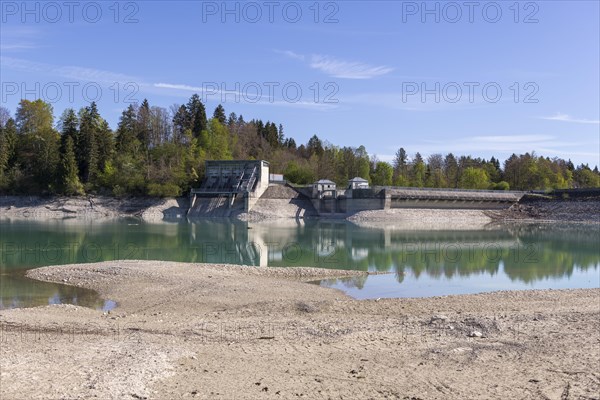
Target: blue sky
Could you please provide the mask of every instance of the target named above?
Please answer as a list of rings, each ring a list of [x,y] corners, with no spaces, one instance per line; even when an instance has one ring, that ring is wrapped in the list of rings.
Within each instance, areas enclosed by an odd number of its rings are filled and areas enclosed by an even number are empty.
[[[502,160],[512,154],[534,151],[545,156],[569,158],[576,163],[600,164],[599,1],[481,2],[423,2],[382,1],[300,2],[287,1],[231,2],[172,1],[74,2],[1,2],[1,104],[14,112],[19,99],[40,97],[52,102],[57,115],[68,107],[79,108],[96,98],[102,114],[115,129],[122,110],[132,101],[148,98],[152,105],[165,107],[185,103],[194,92],[202,96],[210,113],[221,102],[227,111],[284,124],[285,133],[303,144],[314,134],[338,146],[365,146],[370,154],[389,161],[400,145],[409,152],[470,154],[487,158],[494,154]]]

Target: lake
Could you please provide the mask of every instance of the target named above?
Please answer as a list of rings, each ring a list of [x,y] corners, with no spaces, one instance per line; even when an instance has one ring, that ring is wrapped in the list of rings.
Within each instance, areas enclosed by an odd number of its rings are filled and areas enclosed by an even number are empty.
[[[128,259],[182,261],[186,262],[232,263],[250,267],[285,266],[316,266],[326,268],[390,272],[386,274],[327,280],[313,283],[343,290],[355,298],[404,297],[421,297],[505,290],[560,288],[592,288],[600,286],[600,231],[597,225],[565,225],[545,224],[489,227],[475,230],[420,230],[398,227],[360,227],[350,222],[337,220],[277,221],[253,223],[212,220],[149,223],[135,219],[103,220],[70,219],[42,221],[2,219],[0,223],[0,308],[28,307],[49,304],[69,303],[105,310],[114,307],[114,303],[100,298],[94,291],[58,284],[39,282],[25,277],[25,271],[40,266]]]

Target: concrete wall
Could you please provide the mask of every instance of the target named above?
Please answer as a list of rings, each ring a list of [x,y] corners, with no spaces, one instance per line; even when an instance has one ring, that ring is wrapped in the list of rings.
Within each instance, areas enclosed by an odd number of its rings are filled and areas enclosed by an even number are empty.
[[[510,202],[496,201],[479,201],[471,200],[467,201],[461,200],[412,200],[389,198],[386,202],[386,206],[389,201],[389,206],[386,208],[402,208],[425,209],[473,209],[478,210],[501,209],[509,208],[514,203]]]
[[[311,199],[313,206],[321,216],[327,216],[327,214],[353,214],[360,211],[371,210],[377,210],[384,209],[385,199],[381,198],[363,198],[359,199],[349,198],[339,198],[335,199]]]
[[[259,199],[269,187],[269,182],[270,172],[269,163],[265,161],[261,161],[261,167],[259,172],[259,176],[254,191],[248,193],[248,195],[245,199],[245,212],[250,211],[256,204]]]

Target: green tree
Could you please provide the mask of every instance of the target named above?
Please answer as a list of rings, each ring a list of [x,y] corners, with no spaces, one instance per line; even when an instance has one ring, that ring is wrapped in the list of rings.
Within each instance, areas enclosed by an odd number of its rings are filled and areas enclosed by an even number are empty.
[[[490,181],[489,176],[485,170],[481,168],[467,167],[461,175],[460,180],[460,187],[466,189],[488,189],[490,186]]]
[[[6,187],[8,183],[7,175],[9,170],[13,167],[15,161],[17,140],[17,130],[15,122],[12,118],[8,118],[8,120],[0,126],[0,189]]]
[[[394,170],[393,183],[397,186],[409,186],[408,167],[408,156],[404,148],[400,147],[395,155],[393,164]]]
[[[204,105],[197,94],[193,94],[186,107],[189,118],[189,127],[194,137],[199,137],[202,132],[208,129],[208,123],[206,114],[206,110]]]
[[[32,101],[22,100],[17,108],[15,122],[18,134],[16,152],[18,153],[15,162],[19,164],[22,177],[18,183],[20,191],[28,193],[51,193],[55,191],[56,170],[59,159],[59,136],[53,127],[52,106],[41,100]]]
[[[393,171],[393,167],[389,163],[380,161],[375,164],[376,165],[374,173],[372,177],[372,181],[373,185],[384,186],[392,186]]]
[[[52,106],[40,99],[34,101],[24,100],[26,99],[20,101],[15,116],[16,127],[20,135],[34,134],[52,129],[54,119]]]
[[[66,195],[82,195],[84,192],[83,186],[79,179],[73,139],[71,135],[63,133],[63,143],[61,147],[61,159],[58,171],[58,178],[59,190]]]
[[[419,152],[417,152],[412,162],[411,169],[411,185],[415,187],[423,187],[425,183],[426,173],[426,166],[424,162],[422,157]]]
[[[213,119],[215,119],[221,124],[225,126],[227,122],[227,118],[225,114],[225,110],[221,104],[219,104],[215,109],[213,115]]]

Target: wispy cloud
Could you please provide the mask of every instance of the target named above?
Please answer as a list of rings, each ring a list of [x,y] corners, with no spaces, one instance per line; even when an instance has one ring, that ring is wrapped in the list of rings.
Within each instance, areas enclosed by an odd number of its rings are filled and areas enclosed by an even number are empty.
[[[268,105],[286,107],[290,107],[319,110],[323,111],[337,108],[337,104],[301,100],[297,101],[292,101],[278,100],[273,96],[256,93],[248,93],[236,90],[223,90],[219,88],[215,88],[213,84],[204,86],[196,86],[184,84],[156,83],[152,86],[161,89],[173,90],[177,92],[182,96],[188,97],[190,93],[198,93],[203,101],[212,100],[222,103],[226,103],[230,101],[238,103],[248,103],[260,105]]]
[[[305,60],[305,56],[301,54],[299,54],[289,50],[281,51],[276,50],[276,52],[284,55],[290,58],[298,60],[303,61]]]
[[[2,38],[0,42],[0,50],[4,52],[14,52],[26,50],[35,49],[39,47],[36,43],[37,39],[42,38],[42,33],[37,29],[26,27],[9,27],[7,26],[2,28]]]
[[[35,49],[36,47],[35,45],[28,43],[22,42],[18,42],[20,43],[0,43],[0,50],[5,51],[16,50],[20,50]]]
[[[321,55],[313,54],[309,56],[302,55],[289,50],[278,52],[290,58],[304,62],[311,68],[322,72],[332,77],[346,79],[372,79],[376,77],[385,75],[393,71],[393,68],[386,66],[377,66],[357,61],[349,61],[338,59],[334,57],[326,55]]]
[[[541,119],[555,121],[569,122],[573,123],[584,124],[600,124],[600,121],[598,120],[582,119],[574,118],[567,114],[560,113],[556,113],[554,116],[544,117],[540,117]]]
[[[4,68],[26,72],[41,73],[53,76],[70,79],[103,83],[113,83],[118,82],[122,83],[133,82],[141,86],[142,85],[136,77],[104,70],[75,66],[59,66],[51,64],[31,61],[18,58],[8,57],[0,57],[0,65]]]

